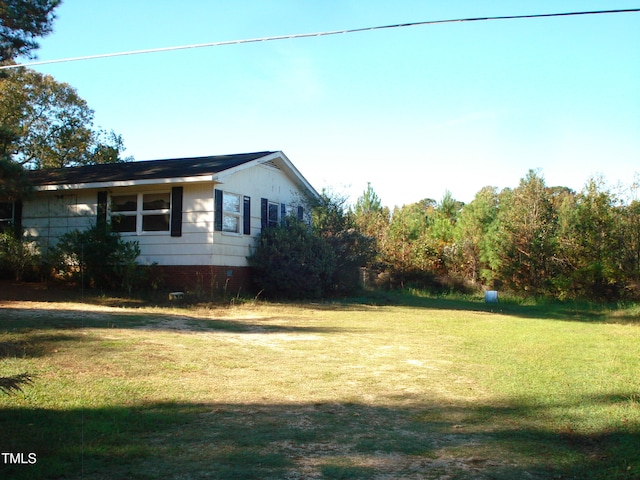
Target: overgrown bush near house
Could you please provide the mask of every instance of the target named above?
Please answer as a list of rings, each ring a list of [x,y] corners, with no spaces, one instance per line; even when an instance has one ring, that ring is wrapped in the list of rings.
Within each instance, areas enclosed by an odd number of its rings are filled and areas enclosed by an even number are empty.
[[[38,274],[40,263],[40,255],[36,243],[33,238],[18,236],[11,229],[0,234],[0,276],[18,281],[29,279],[36,278]]]
[[[257,249],[249,260],[254,269],[254,280],[258,289],[266,296],[277,298],[299,299],[304,298],[318,298],[327,294],[332,288],[332,276],[336,266],[335,254],[327,242],[312,232],[309,226],[293,218],[286,218],[281,225],[263,229],[258,241]]]
[[[63,235],[52,252],[51,256],[56,273],[66,279],[81,282],[93,288],[122,289],[130,292],[136,284],[141,283],[144,272],[136,260],[140,253],[138,241],[124,241],[117,232],[113,231],[108,224],[104,226],[93,226],[85,231],[74,230]]]

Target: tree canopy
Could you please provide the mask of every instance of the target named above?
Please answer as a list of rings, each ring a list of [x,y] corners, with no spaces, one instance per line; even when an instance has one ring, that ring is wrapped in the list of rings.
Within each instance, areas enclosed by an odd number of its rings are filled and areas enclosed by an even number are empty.
[[[445,285],[481,285],[508,290],[520,295],[611,300],[622,298],[640,298],[640,201],[623,201],[620,195],[609,190],[602,179],[592,178],[579,194],[566,187],[548,187],[540,171],[530,170],[515,188],[506,188],[500,191],[493,187],[485,187],[478,192],[473,201],[466,205],[454,199],[448,190],[439,203],[429,199],[394,209],[389,218],[375,220],[363,209],[356,208],[354,224],[361,232],[376,237],[376,259],[368,267],[378,271],[387,284],[433,287],[435,279]],[[363,197],[376,198],[370,187],[358,201],[361,205]]]
[[[12,69],[4,78],[0,78],[0,156],[8,158],[28,168],[53,168],[100,163],[111,163],[122,161],[120,155],[124,149],[122,138],[113,132],[107,132],[93,127],[94,112],[70,84],[57,82],[53,77],[24,68]]]
[[[1,0],[0,5],[0,64],[6,63],[20,56],[30,56],[34,50],[38,48],[36,38],[44,36],[52,32],[52,25],[55,17],[54,11],[60,4],[62,0]]]

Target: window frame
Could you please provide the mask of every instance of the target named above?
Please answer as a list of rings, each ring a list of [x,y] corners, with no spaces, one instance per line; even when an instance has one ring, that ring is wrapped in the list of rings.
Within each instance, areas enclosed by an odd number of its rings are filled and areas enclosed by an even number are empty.
[[[222,190],[222,203],[221,214],[222,218],[221,231],[226,234],[242,235],[241,229],[243,225],[243,195]],[[225,197],[237,197],[237,210],[229,210],[225,208],[226,204]],[[236,227],[235,230],[227,229],[225,219],[230,218],[234,219]]]
[[[268,200],[267,207],[267,227],[276,227],[280,224],[281,218],[281,203]],[[272,218],[271,212],[274,211],[275,213],[275,218]]]
[[[13,227],[15,220],[15,202],[0,202],[0,204],[4,206],[8,206],[8,210],[10,210],[10,217],[0,217],[0,232],[8,231]]]
[[[110,193],[108,205],[108,217],[114,231],[122,235],[170,235],[171,231],[172,209],[172,203],[173,199],[171,190],[153,190],[149,191],[128,193]],[[155,229],[149,230],[144,230],[144,218],[154,216],[167,216],[166,229],[159,230]],[[161,195],[167,197],[167,206],[162,208],[152,209],[145,209],[145,195]],[[136,199],[136,203],[135,210],[114,210],[114,197],[133,197],[134,195]],[[113,228],[115,217],[131,217],[135,218],[135,230],[121,231],[117,228]]]

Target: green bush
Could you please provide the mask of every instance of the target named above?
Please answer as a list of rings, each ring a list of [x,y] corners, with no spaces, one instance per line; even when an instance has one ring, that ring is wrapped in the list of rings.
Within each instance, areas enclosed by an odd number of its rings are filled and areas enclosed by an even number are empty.
[[[85,231],[75,230],[63,235],[52,252],[53,265],[58,274],[67,279],[84,283],[93,288],[123,289],[129,292],[141,281],[140,276],[144,274],[136,260],[140,253],[139,245],[137,241],[128,242],[123,240],[118,233],[111,230],[110,225],[104,226],[93,226]]]
[[[258,289],[268,297],[294,299],[322,297],[332,290],[332,277],[336,267],[336,259],[333,250],[325,240],[314,234],[307,225],[292,218],[286,218],[281,225],[263,229],[255,253],[248,259],[254,270],[254,280]]]
[[[10,230],[0,233],[0,272],[3,277],[10,277],[17,281],[27,280],[37,276],[40,264],[40,256],[35,241],[30,237],[17,236],[13,231]]]

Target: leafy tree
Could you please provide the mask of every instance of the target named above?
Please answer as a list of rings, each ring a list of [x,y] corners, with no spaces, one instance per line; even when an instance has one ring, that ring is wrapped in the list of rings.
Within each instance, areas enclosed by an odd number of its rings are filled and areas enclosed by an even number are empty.
[[[490,239],[492,236],[492,232],[496,230],[496,222],[498,211],[498,194],[495,187],[484,187],[475,196],[473,201],[462,208],[457,222],[454,237],[459,250],[459,260],[458,267],[460,272],[464,277],[473,282],[480,281],[490,281],[493,276],[490,269],[490,265],[492,254]]]
[[[3,200],[14,201],[20,199],[25,196],[30,192],[31,188],[27,179],[23,168],[6,157],[0,157],[0,196]]]
[[[59,6],[62,0],[1,0],[0,5],[0,63],[4,64],[8,61],[24,55],[30,55],[38,46],[35,39],[51,33],[53,21],[55,17],[54,12],[55,8]]]
[[[630,287],[634,286],[639,295],[640,293],[640,202],[634,199],[622,212],[621,225],[622,235],[625,240],[625,247],[623,253],[622,262],[624,274],[630,284]]]
[[[261,232],[256,250],[248,259],[254,270],[253,277],[258,288],[270,297],[295,299],[323,297],[332,290],[332,279],[336,264],[335,255],[331,247],[324,239],[317,235],[306,224],[288,216],[281,225],[265,228]]]
[[[73,87],[65,83],[59,83],[51,76],[41,74],[30,69],[20,68],[9,72],[5,78],[0,78],[0,143],[0,156],[10,159],[29,168],[59,168],[69,166],[122,161],[120,155],[124,149],[122,138],[113,132],[109,133],[93,129],[93,119],[94,113]]]
[[[356,228],[355,217],[346,207],[346,197],[342,197],[323,191],[320,200],[314,207],[312,211],[312,223],[314,233],[326,241],[335,256],[335,267],[331,277],[332,293],[338,293],[343,294],[352,293],[360,287],[360,268],[369,264],[375,258],[375,238],[364,234]]]
[[[9,63],[21,55],[31,55],[33,50],[39,47],[34,38],[48,35],[52,30],[52,25],[54,18],[53,10],[60,4],[60,0],[0,0],[0,66]],[[0,123],[0,197],[11,200],[16,200],[25,194],[28,190],[22,169],[13,164],[8,153],[8,146],[16,140],[16,132],[5,126],[4,119]],[[7,393],[21,390],[21,385],[31,383],[31,377],[27,372],[21,375],[10,377],[0,377],[0,391]],[[0,80],[8,75],[0,74]],[[0,98],[5,94],[0,90]]]
[[[382,206],[380,199],[373,189],[369,182],[367,188],[357,200],[354,209],[354,216],[355,226],[362,234],[375,239],[379,245],[381,240],[381,235],[387,228],[390,216],[389,209]]]
[[[558,237],[559,253],[564,269],[559,281],[560,292],[562,296],[584,296],[601,299],[614,298],[620,295],[624,278],[626,245],[627,241],[624,229],[623,209],[617,205],[618,201],[612,193],[604,188],[602,180],[590,179],[584,189],[571,202],[566,204],[560,215],[560,233]]]
[[[425,235],[428,227],[433,221],[430,210],[419,203],[395,207],[387,228],[382,232],[383,238],[379,243],[381,247],[381,266],[392,276],[392,283],[403,285],[408,281],[415,280],[424,272],[438,270],[437,252],[429,238]]]
[[[535,295],[545,294],[553,275],[552,262],[555,237],[555,226],[553,206],[543,177],[531,169],[516,189],[504,193],[501,197],[498,219],[500,223],[500,230],[497,237],[496,249],[498,276],[507,286],[515,290]]]

